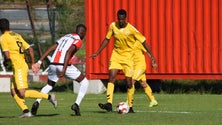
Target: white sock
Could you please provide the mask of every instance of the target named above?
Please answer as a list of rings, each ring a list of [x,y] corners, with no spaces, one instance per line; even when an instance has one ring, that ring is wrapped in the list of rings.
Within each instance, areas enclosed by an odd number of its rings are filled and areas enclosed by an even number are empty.
[[[52,86],[47,84],[47,85],[44,86],[41,90],[42,93],[46,93],[46,94],[50,92],[53,88]],[[42,99],[40,98],[36,99],[36,101],[38,101],[40,103]]]
[[[80,83],[80,87],[77,98],[75,103],[79,105],[80,105],[80,104],[86,93],[88,88],[89,82],[87,78],[84,78]]]

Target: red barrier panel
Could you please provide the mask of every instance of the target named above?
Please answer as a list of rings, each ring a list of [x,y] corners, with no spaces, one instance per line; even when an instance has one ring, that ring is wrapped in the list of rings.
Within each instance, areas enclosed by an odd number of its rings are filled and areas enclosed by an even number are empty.
[[[157,70],[153,70],[148,56],[146,56],[147,66],[146,74],[148,79],[222,79],[222,66],[220,65],[222,62],[222,4],[221,0],[85,0],[85,6],[86,24],[88,28],[86,39],[86,76],[90,79],[108,79],[108,70],[109,60],[113,46],[113,38],[109,43],[107,47],[103,50],[99,56],[94,59],[88,58],[91,54],[96,52],[105,36],[110,23],[117,20],[117,11],[121,8],[127,10],[128,14],[127,20],[137,28],[141,33],[145,35],[147,39],[147,43],[150,47],[156,59],[159,66]],[[119,75],[120,78],[124,78],[123,75]]]

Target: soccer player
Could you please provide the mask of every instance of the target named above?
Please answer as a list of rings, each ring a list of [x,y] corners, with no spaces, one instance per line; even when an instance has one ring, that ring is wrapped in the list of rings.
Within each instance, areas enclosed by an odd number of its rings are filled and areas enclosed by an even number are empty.
[[[56,109],[57,103],[56,98],[54,94],[50,95],[33,90],[28,90],[28,78],[27,80],[28,72],[28,66],[25,60],[24,51],[28,50],[29,54],[30,54],[32,66],[32,70],[35,70],[33,64],[34,66],[34,55],[32,47],[23,39],[21,35],[12,31],[10,31],[10,25],[8,19],[4,18],[3,18],[1,19],[0,20],[0,29],[2,34],[0,40],[0,42],[2,49],[4,57],[4,64],[6,65],[11,61],[13,68],[13,75],[11,87],[11,94],[20,108],[21,108],[23,112],[20,118],[31,117],[31,114],[26,104],[24,99],[27,98],[41,98],[48,99],[54,106]]]
[[[147,52],[145,48],[142,46],[141,42],[137,41],[136,42],[134,45],[134,49],[133,52],[134,50],[133,58],[134,64],[133,68],[134,66],[134,71],[132,79],[133,80],[133,84],[135,84],[136,81],[139,81],[141,86],[142,86],[145,92],[145,93],[149,99],[150,101],[149,107],[153,107],[158,105],[158,103],[155,99],[155,98],[152,93],[152,90],[148,84],[147,85],[146,78],[146,73],[145,75],[146,67],[146,62],[144,53],[146,53]],[[157,68],[157,65],[153,62],[152,63],[153,65],[152,66],[153,68]],[[152,61],[154,60],[151,58]]]
[[[94,58],[99,55],[101,51],[105,48],[109,41],[112,36],[114,36],[115,40],[114,45],[114,49],[113,49],[110,61],[109,70],[109,81],[107,87],[107,94],[106,92],[107,98],[107,103],[104,104],[100,103],[98,104],[100,108],[105,110],[109,112],[112,111],[112,104],[113,98],[114,86],[118,72],[122,69],[126,78],[127,86],[128,87],[127,94],[128,103],[130,107],[129,113],[133,113],[134,112],[132,107],[133,103],[133,99],[134,89],[132,82],[133,68],[133,57],[132,59],[133,53],[133,48],[136,41],[136,40],[140,41],[151,57],[153,65],[156,65],[155,60],[146,43],[146,38],[133,26],[130,23],[126,22],[127,13],[124,9],[120,9],[117,13],[118,20],[117,22],[113,22],[111,23],[105,39],[103,41],[97,52],[91,55],[92,56],[89,57]]]
[[[78,24],[76,28],[76,33],[68,34],[62,37],[58,40],[43,54],[39,60],[35,65],[36,69],[39,69],[41,65],[43,60],[48,56],[50,52],[54,51],[49,67],[48,74],[48,81],[47,85],[42,88],[40,92],[46,93],[50,92],[52,90],[56,83],[59,79],[60,78],[64,76],[72,80],[75,80],[80,83],[80,90],[79,90],[77,98],[75,102],[71,107],[71,108],[75,113],[76,116],[80,116],[80,111],[79,106],[87,91],[89,83],[86,77],[73,65],[71,65],[71,59],[75,57],[75,53],[79,50],[83,43],[82,40],[84,37],[86,33],[86,26],[82,24]],[[33,115],[37,115],[37,110],[39,106],[41,99],[37,99],[33,104],[32,109],[31,111]]]

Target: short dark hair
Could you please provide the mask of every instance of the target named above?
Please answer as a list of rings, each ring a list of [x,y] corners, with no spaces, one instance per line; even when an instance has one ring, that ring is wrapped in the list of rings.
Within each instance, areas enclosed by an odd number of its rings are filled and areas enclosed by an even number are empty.
[[[9,30],[9,20],[5,18],[1,18],[0,21],[0,29],[3,34],[6,30]]]
[[[80,27],[81,27],[85,29],[85,32],[87,30],[86,26],[83,24],[78,24],[76,27],[76,31],[77,33]]]
[[[125,15],[126,18],[127,14],[126,10],[122,9],[119,9],[117,13],[117,17],[119,15]]]

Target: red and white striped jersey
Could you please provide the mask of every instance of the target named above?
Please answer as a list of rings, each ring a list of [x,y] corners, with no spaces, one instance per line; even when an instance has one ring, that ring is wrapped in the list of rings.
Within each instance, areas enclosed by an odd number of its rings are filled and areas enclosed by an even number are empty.
[[[75,45],[77,49],[75,53],[77,52],[82,45],[82,41],[79,36],[78,34],[68,34],[62,37],[57,41],[58,45],[52,56],[52,58],[51,63],[56,64],[63,64],[64,62],[65,56],[68,49],[73,45]],[[70,62],[71,58],[69,61],[69,64],[71,64],[71,60]],[[73,56],[76,54],[72,55]]]

